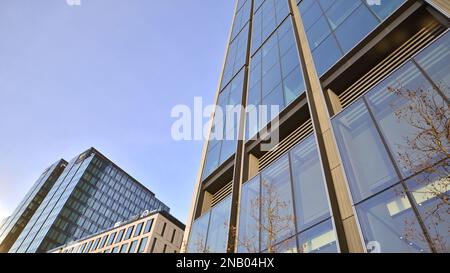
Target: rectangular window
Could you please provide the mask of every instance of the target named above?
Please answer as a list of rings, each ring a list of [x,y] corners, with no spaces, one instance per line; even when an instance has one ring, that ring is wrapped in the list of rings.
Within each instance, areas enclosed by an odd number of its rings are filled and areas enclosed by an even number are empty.
[[[342,159],[345,171],[353,197],[355,203],[360,201],[380,191],[393,184],[399,180],[392,163],[378,133],[366,107],[363,100],[359,100],[337,116],[332,120],[337,142]]]
[[[208,228],[210,215],[210,211],[203,215],[193,222],[190,233],[190,235],[187,248],[189,253],[204,253],[205,251],[205,247]]]
[[[86,243],[83,243],[79,251],[79,253],[84,253],[85,247],[86,247]]]
[[[98,245],[100,241],[100,237],[96,239],[93,245],[92,250],[93,251],[97,250]]]
[[[143,222],[142,222],[140,223],[136,226],[136,227],[134,235],[134,237],[136,237],[140,235],[142,230]]]
[[[418,55],[414,59],[423,70],[425,70],[428,75],[433,81],[438,88],[443,92],[448,99],[450,99],[450,32],[448,32],[440,38]]]
[[[366,244],[370,242],[378,242],[382,252],[399,252],[403,253],[412,252],[429,252],[427,244],[420,238],[424,238],[420,227],[411,207],[411,205],[406,196],[402,194],[403,190],[402,187],[395,187],[373,197],[356,206],[359,220],[364,238]],[[411,236],[410,231],[414,231],[413,236]]]
[[[134,226],[130,226],[127,230],[125,237],[125,241],[126,240],[130,239],[133,231]]]
[[[248,36],[249,30],[249,26],[250,25],[246,24],[242,31],[238,35],[230,44],[228,48],[223,75],[221,83],[221,89],[225,88],[234,77],[241,69],[245,65],[247,56]]]
[[[153,223],[153,219],[148,219],[150,220],[147,220],[144,231],[144,234],[149,233],[151,230]]]
[[[420,175],[415,176],[406,182],[408,189],[411,193],[416,206],[419,210],[419,214],[428,232],[430,239],[433,244],[436,251],[442,253],[450,253],[449,229],[450,217],[449,211],[444,208],[448,205],[446,198],[450,193],[448,171],[450,164],[448,161],[434,167],[430,174],[426,172]],[[414,223],[413,221],[410,225]]]
[[[111,234],[108,241],[107,246],[109,246],[113,243],[115,238],[116,232],[115,232]]]
[[[239,227],[237,247],[239,253],[257,253],[260,251],[259,242],[260,227],[259,223],[260,219],[260,208],[259,204],[260,188],[260,180],[258,175],[255,178],[245,183],[242,187],[239,218]]]
[[[172,233],[171,240],[172,245],[174,242],[175,237],[176,233],[176,229],[174,229]]]
[[[148,239],[148,237],[145,237],[141,239],[139,246],[138,253],[144,253],[147,245]]]
[[[163,251],[163,253],[166,253],[167,246],[168,245],[164,244]]]
[[[369,106],[372,111],[386,141],[404,177],[407,177],[422,170],[421,166],[425,166],[444,159],[437,153],[423,152],[430,148],[435,147],[433,141],[438,140],[446,146],[450,146],[448,137],[444,136],[440,137],[432,137],[438,135],[428,134],[429,130],[433,130],[432,125],[438,128],[439,120],[435,114],[439,109],[446,109],[447,113],[450,112],[449,107],[438,93],[434,89],[431,84],[419,70],[414,63],[408,62],[386,79],[372,89],[366,96]],[[425,133],[428,137],[422,137]],[[424,114],[428,112],[433,114]]]
[[[130,248],[128,252],[129,253],[135,253],[138,242],[138,240],[136,240],[132,242],[130,246]]]
[[[302,231],[311,226],[330,217],[325,181],[322,174],[321,166],[318,152],[316,146],[315,136],[312,135],[300,143],[290,151],[290,155],[292,167],[293,183],[297,223],[298,231]]]
[[[266,113],[262,112],[262,109],[254,108],[253,113],[248,113],[247,120],[247,139],[251,138],[269,122],[278,115],[279,112],[298,97],[305,91],[305,86],[292,24],[292,20],[289,17],[267,40],[250,60],[250,70],[247,107],[263,105],[267,107]],[[278,107],[278,109],[272,111],[272,107]]]
[[[310,0],[308,1],[301,1],[298,5],[311,49],[318,74],[321,76],[331,68],[338,60],[352,49],[373,30],[386,18],[406,1],[404,0],[381,1],[376,5],[368,5],[366,0],[340,0],[332,1]]]
[[[228,240],[229,222],[231,207],[231,194],[218,204],[212,208],[211,213],[211,217],[207,235],[206,243],[205,252],[210,253],[226,253],[227,250]]]
[[[303,232],[298,235],[298,239],[300,248],[299,251],[301,253],[337,253],[338,251],[336,241],[336,237],[333,226],[331,220],[329,220]]]
[[[123,244],[120,249],[120,253],[127,253],[128,243],[124,244]]]
[[[278,243],[295,234],[295,226],[292,196],[291,180],[288,157],[285,155],[267,167],[261,174],[261,197],[260,201],[261,211],[261,247],[263,250],[267,249],[270,245],[273,246]]]
[[[242,93],[244,88],[243,83],[244,77],[244,73],[242,70],[220,93],[214,115],[213,123],[213,127],[208,145],[207,154],[205,162],[205,166],[203,171],[202,178],[204,179],[235,153],[237,148],[237,132],[239,127],[240,113],[240,108],[242,101]]]
[[[273,32],[283,21],[287,17],[289,13],[288,0],[265,0],[262,4],[256,11],[253,19],[252,42],[252,53],[256,52],[256,51],[261,45]]]
[[[157,239],[158,238],[154,238],[152,244],[150,251],[150,253],[154,253],[155,247],[156,247]]]
[[[249,21],[251,6],[252,1],[251,0],[249,1],[245,1],[245,3],[238,3],[240,4],[236,13],[235,18],[233,23],[233,27],[232,31],[231,40],[233,40],[247,23]]]
[[[161,233],[161,236],[164,237],[165,229],[166,231],[166,225],[168,225],[164,222]]]
[[[115,243],[120,243],[122,240],[124,233],[125,229],[121,229],[123,230],[120,230],[117,236]]]
[[[111,253],[118,253],[119,249],[118,245],[117,247],[114,247],[111,251]]]

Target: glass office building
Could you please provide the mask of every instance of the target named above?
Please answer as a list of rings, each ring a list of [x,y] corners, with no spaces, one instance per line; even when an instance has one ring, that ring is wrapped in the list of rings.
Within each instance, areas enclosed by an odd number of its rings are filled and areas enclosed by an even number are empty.
[[[115,223],[129,219],[131,216],[139,214],[146,210],[156,210],[169,211],[169,208],[155,197],[153,193],[92,147],[69,162],[18,237],[8,252],[15,253],[27,253],[44,252],[69,242],[74,241],[106,229],[112,227]]]
[[[18,237],[39,207],[67,165],[67,162],[62,159],[53,164],[45,170],[12,214],[11,216],[4,220],[0,226],[0,253],[8,252],[12,245]]]
[[[217,91],[216,110],[212,117],[211,137],[205,143],[192,207],[186,230],[185,252],[293,252],[310,253],[333,252],[450,252],[448,201],[450,186],[450,107],[450,2],[437,0],[237,0],[221,80]],[[247,107],[237,113],[223,110],[225,105]],[[217,131],[222,131],[227,138],[217,139]],[[273,139],[277,145],[266,145]],[[224,117],[216,113],[225,112]]]

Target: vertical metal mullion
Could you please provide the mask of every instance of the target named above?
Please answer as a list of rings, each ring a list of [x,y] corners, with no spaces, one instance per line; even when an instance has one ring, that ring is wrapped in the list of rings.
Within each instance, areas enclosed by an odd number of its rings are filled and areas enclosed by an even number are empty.
[[[336,146],[335,139],[325,139],[324,133],[332,134],[332,128],[329,115],[320,80],[314,65],[311,49],[309,46],[306,31],[302,23],[302,19],[295,0],[289,0],[291,10],[294,20],[294,31],[300,58],[300,62],[305,78],[306,95],[310,115],[315,133],[316,143],[319,154],[319,158],[323,175],[325,180],[328,197],[331,207],[331,214],[334,220],[338,243],[342,252],[364,252],[364,245],[356,220],[355,214],[348,211],[351,206],[351,198],[348,192],[345,196],[339,196],[339,191],[344,191],[342,177],[345,176],[342,169],[342,164],[338,155],[334,154],[338,151]],[[335,165],[331,166],[331,157],[337,157]],[[343,218],[343,213],[345,213],[346,219]]]
[[[375,117],[370,108],[365,96],[363,96],[362,99],[367,109],[367,111],[371,119],[383,145],[388,156],[392,164],[397,175],[400,179],[400,183],[405,191],[405,194],[418,221],[427,242],[432,252],[436,252],[434,245],[428,232],[425,225],[422,220],[418,209],[415,203],[414,199],[412,195],[409,191],[402,174],[400,168],[395,160],[395,158],[390,150],[384,135],[381,129],[377,123]]]
[[[294,190],[294,181],[293,170],[291,153],[289,150],[288,155],[289,172],[290,174],[291,194],[292,198],[293,210],[294,218],[293,216],[294,222],[295,235],[295,239],[297,250],[298,253],[299,245],[300,245],[299,242],[298,238],[299,232],[297,225],[297,217],[296,204]]]
[[[230,218],[228,232],[227,253],[233,253],[237,251],[237,244],[238,216],[240,200],[240,195],[242,186],[244,158],[245,154],[244,150],[245,126],[246,111],[242,111],[246,105],[247,101],[250,56],[252,31],[253,11],[253,0],[250,7],[250,14],[248,23],[247,43],[246,48],[246,58],[242,73],[244,73],[241,91],[242,91],[241,100],[241,110],[239,118],[239,128],[237,134],[237,144],[234,161],[233,175],[231,199]]]
[[[435,82],[421,66],[421,65],[418,64],[414,58],[411,58],[411,62],[415,64],[415,65],[418,69],[430,83],[435,90],[443,99],[447,104],[450,104],[449,99],[444,93],[441,89]]]

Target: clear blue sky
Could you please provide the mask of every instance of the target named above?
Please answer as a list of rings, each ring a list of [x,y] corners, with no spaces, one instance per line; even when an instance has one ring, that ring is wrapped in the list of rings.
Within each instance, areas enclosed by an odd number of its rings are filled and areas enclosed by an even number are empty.
[[[188,213],[200,160],[202,141],[174,142],[170,136],[173,119],[170,115],[171,108],[178,104],[193,105],[193,96],[203,96],[205,103],[212,103],[217,86],[234,6],[234,0],[81,0],[82,6],[68,6],[65,0],[1,0],[0,8],[0,219],[11,213],[44,169],[59,158],[69,160],[91,146],[95,147],[130,174],[147,186],[172,209],[172,213],[184,222]]]

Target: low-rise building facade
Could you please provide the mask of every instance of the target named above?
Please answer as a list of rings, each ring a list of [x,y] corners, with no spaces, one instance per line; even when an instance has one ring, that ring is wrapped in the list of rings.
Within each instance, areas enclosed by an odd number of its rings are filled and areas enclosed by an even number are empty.
[[[165,211],[154,211],[150,212],[146,211],[140,215],[135,216],[125,222],[116,223],[113,227],[95,234],[67,244],[49,251],[51,253],[178,253],[181,247],[185,225],[169,213]]]

